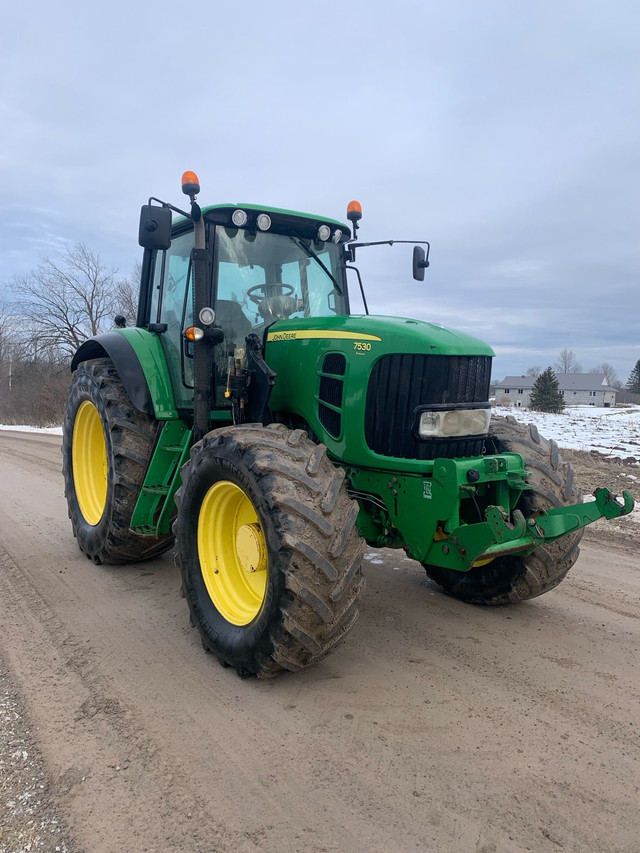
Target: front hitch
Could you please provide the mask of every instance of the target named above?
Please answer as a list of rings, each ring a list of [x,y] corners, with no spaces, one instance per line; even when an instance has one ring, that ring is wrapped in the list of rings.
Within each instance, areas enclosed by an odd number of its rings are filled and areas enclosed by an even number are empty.
[[[607,488],[599,488],[594,493],[595,500],[575,506],[552,508],[542,515],[530,518],[527,522],[531,529],[539,535],[542,541],[552,541],[589,524],[603,517],[609,520],[629,514],[634,509],[634,501],[629,492],[624,491],[622,496],[623,504],[619,502],[617,497]]]
[[[485,510],[485,519],[482,523],[459,526],[447,539],[433,542],[424,561],[429,564],[464,572],[472,568],[476,562],[489,560],[495,557],[515,553],[526,555],[542,544],[554,541],[602,518],[613,519],[629,514],[634,509],[634,500],[628,492],[623,492],[622,503],[607,488],[599,488],[594,493],[595,500],[586,503],[551,508],[525,519],[521,511],[515,509],[510,520],[502,507],[490,506]]]

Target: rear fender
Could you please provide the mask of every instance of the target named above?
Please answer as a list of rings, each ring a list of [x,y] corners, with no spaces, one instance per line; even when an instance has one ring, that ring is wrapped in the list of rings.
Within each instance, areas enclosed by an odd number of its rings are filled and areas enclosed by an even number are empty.
[[[170,420],[178,418],[167,364],[160,340],[156,335],[139,328],[119,329],[96,336],[84,342],[75,353],[71,363],[72,372],[81,363],[91,359],[108,357],[113,361],[134,408],[159,420]]]

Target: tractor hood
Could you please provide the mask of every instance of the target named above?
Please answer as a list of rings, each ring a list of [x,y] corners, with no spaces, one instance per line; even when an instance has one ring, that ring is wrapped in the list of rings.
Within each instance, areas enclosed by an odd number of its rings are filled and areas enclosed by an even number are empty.
[[[290,319],[272,324],[266,333],[265,361],[277,375],[270,402],[272,413],[284,423],[299,424],[308,429],[326,445],[331,455],[351,464],[399,471],[399,459],[405,471],[424,471],[427,463],[438,455],[481,456],[484,437],[462,438],[444,448],[441,441],[425,441],[416,436],[417,412],[424,405],[488,405],[492,349],[478,339],[428,322],[395,317],[361,315]]]
[[[279,321],[269,327],[266,340],[272,342],[316,340],[335,345],[339,340],[368,343],[368,352],[382,351],[386,353],[429,354],[484,356],[493,356],[494,352],[486,343],[468,334],[443,327],[437,324],[413,319],[379,315],[349,315],[308,318],[293,318]]]

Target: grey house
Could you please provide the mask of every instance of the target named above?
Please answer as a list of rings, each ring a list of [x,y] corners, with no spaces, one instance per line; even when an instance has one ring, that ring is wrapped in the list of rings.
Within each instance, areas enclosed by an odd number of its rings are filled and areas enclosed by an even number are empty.
[[[611,407],[615,405],[617,390],[607,384],[605,374],[556,373],[560,391],[564,398],[566,406],[579,405],[587,405],[599,407]],[[508,376],[493,385],[495,392],[495,400],[498,405],[512,405],[516,407],[529,408],[529,396],[537,377],[527,376]]]

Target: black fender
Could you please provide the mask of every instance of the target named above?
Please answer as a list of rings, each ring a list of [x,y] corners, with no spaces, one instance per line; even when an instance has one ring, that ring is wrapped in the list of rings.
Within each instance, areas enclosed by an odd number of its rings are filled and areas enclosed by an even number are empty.
[[[112,360],[124,385],[131,402],[136,409],[148,415],[154,416],[155,412],[152,398],[146,377],[135,349],[127,338],[117,332],[107,332],[94,337],[82,343],[74,355],[71,364],[71,372],[75,370],[80,363],[93,359],[107,357]]]

